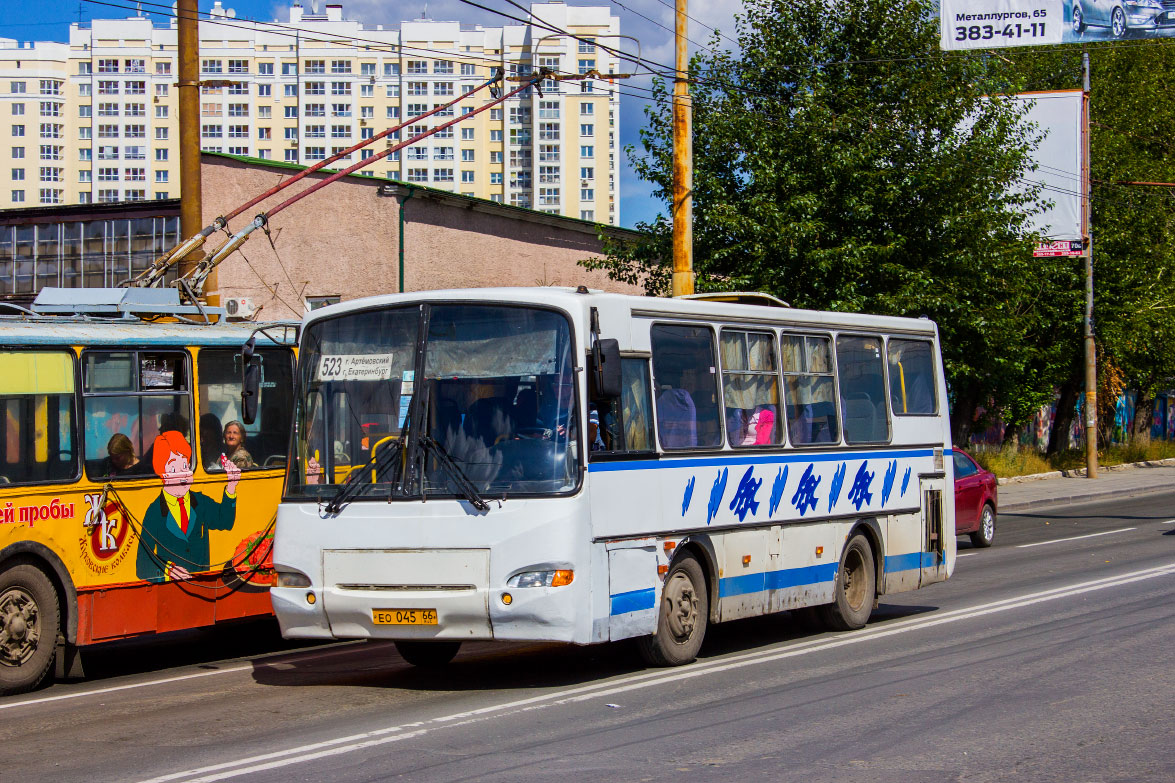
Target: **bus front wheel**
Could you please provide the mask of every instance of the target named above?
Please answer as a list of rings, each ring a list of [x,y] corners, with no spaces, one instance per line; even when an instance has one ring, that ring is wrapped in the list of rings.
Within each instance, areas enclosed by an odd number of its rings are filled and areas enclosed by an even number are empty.
[[[420,668],[434,668],[443,666],[451,662],[459,650],[462,642],[444,642],[401,640],[394,643],[397,651],[406,662]]]
[[[695,659],[699,651],[707,628],[709,609],[705,578],[701,566],[693,556],[687,554],[677,559],[667,574],[663,588],[655,635],[639,639],[639,649],[643,659],[653,666],[671,666],[689,663]]]
[[[48,577],[36,566],[29,564],[19,564],[0,572],[0,696],[33,690],[43,681],[53,663],[59,626],[59,606],[57,593]]]
[[[835,598],[833,603],[818,607],[823,622],[829,629],[843,631],[859,629],[865,625],[871,613],[876,593],[876,575],[874,559],[870,545],[863,535],[855,535],[849,541],[842,556],[835,583]]]

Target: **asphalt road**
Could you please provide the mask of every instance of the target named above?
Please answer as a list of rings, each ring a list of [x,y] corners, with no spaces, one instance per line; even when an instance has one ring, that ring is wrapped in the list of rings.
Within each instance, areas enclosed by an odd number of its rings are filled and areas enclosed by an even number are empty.
[[[884,599],[866,630],[842,634],[807,632],[787,614],[712,627],[698,663],[675,669],[642,669],[631,646],[468,645],[446,671],[424,673],[403,663],[389,644],[340,644],[290,649],[265,625],[173,637],[167,646],[110,646],[88,661],[98,676],[0,700],[1,781],[435,781],[665,780],[878,781],[1175,781],[1175,674],[1175,491],[1126,500],[1001,516],[994,548],[974,551],[960,538],[960,563],[950,582]]]

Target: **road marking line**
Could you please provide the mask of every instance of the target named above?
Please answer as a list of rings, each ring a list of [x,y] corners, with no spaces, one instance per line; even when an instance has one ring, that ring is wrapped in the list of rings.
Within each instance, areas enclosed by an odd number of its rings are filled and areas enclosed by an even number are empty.
[[[919,618],[891,623],[885,626],[792,644],[784,648],[742,654],[708,662],[698,662],[669,671],[659,670],[508,702],[421,721],[397,725],[170,774],[148,780],[141,783],[164,783],[181,780],[191,783],[206,783],[294,765],[422,736],[438,729],[467,725],[494,717],[604,697],[669,683],[869,641],[1085,593],[1175,574],[1174,563],[1038,592],[944,613],[931,618]]]
[[[1017,548],[1026,548],[1078,540],[1107,535],[1123,532],[1135,530],[1135,527],[1128,527],[1109,531],[1105,531],[1092,534],[1071,537],[1046,541],[1031,543],[1017,546]]]
[[[302,655],[298,654],[278,653],[257,657],[262,658],[284,656],[280,660],[251,663],[243,665],[164,678],[160,679],[101,688],[84,690],[63,694],[0,704],[0,710],[24,706],[36,705],[77,698],[171,683],[181,681],[244,671],[250,671],[258,667],[268,668],[288,663],[294,663],[346,653],[354,652],[355,643],[349,643],[342,650],[337,646],[327,651]]]
[[[1163,522],[1160,524],[1175,524],[1175,519],[1171,519]]]
[[[959,558],[973,556],[979,553],[975,552],[970,552],[968,553],[960,553],[956,555],[956,558]]]

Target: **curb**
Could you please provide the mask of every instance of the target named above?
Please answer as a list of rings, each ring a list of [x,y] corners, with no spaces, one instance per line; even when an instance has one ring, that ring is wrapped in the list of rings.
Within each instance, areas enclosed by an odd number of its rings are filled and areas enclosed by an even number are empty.
[[[1129,488],[1085,492],[1053,497],[1045,499],[1025,500],[1009,503],[999,503],[999,513],[1010,513],[1034,509],[1038,509],[1096,501],[1121,499],[1153,493],[1155,487],[1135,487]]]
[[[1057,471],[1010,477],[1001,477],[997,479],[999,485],[1015,484],[1064,477],[1085,477],[1086,469],[1082,468],[1073,470]],[[1175,466],[1175,458],[1168,458],[1160,460],[1155,460],[1106,466],[1100,466],[1101,471],[1112,472],[1142,468],[1149,468],[1169,466]]]

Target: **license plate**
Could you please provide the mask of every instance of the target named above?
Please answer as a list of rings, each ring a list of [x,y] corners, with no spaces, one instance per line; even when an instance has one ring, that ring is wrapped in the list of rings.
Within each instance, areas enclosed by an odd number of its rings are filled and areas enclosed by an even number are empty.
[[[372,609],[374,625],[437,625],[437,614],[435,609]]]

